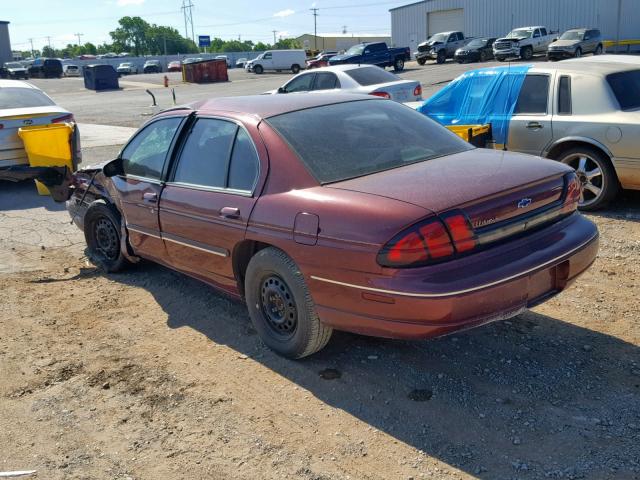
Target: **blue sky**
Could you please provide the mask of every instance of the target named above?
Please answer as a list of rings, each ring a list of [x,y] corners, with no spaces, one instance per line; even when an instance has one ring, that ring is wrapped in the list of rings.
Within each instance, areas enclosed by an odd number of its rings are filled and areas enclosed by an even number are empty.
[[[266,1],[233,0],[229,1],[193,0],[194,35],[202,34],[220,37],[224,39],[238,38],[269,42],[273,41],[273,30],[277,30],[276,36],[294,37],[304,33],[313,33],[313,17],[309,8],[318,7],[318,33],[341,32],[345,25],[348,32],[382,34],[390,32],[390,16],[388,9],[411,2],[407,1],[371,0],[276,0]],[[117,20],[124,15],[140,16],[151,23],[174,26],[184,35],[184,22],[181,10],[182,0],[0,0],[0,20],[10,21],[10,35],[13,49],[26,50],[30,48],[29,39],[33,38],[34,47],[38,49],[47,44],[49,35],[52,46],[59,48],[69,43],[77,43],[76,33],[81,33],[81,43],[89,41],[98,44],[111,40],[108,33],[117,26]]]

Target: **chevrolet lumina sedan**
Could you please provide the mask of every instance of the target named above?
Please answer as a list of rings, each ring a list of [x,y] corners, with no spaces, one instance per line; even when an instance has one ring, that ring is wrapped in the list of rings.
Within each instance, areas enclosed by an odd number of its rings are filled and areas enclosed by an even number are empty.
[[[140,129],[112,162],[76,172],[75,190],[66,205],[76,224],[83,229],[91,257],[108,271],[116,271],[143,257],[190,275],[246,302],[252,322],[266,345],[285,357],[300,358],[324,348],[334,329],[386,337],[417,339],[436,336],[514,316],[560,292],[591,265],[599,248],[596,226],[576,211],[581,186],[573,170],[566,165],[525,155],[474,148],[429,118],[396,102],[358,95],[262,95],[206,100],[160,113]]]
[[[301,93],[305,92],[322,93],[337,93],[366,94],[389,99],[399,102],[410,102],[422,100],[422,88],[420,82],[412,80],[405,80],[392,73],[386,71],[382,68],[372,65],[353,65],[349,64],[318,68],[296,75],[284,85],[276,90],[269,91],[268,94]]]

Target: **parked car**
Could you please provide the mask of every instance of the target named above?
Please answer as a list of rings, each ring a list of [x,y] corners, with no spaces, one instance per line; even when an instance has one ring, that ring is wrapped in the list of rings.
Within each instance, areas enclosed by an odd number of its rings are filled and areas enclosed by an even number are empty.
[[[61,78],[63,74],[63,69],[61,60],[53,58],[36,58],[27,70],[30,77],[39,78]]]
[[[82,54],[77,57],[78,60],[93,60],[97,59],[97,57],[96,55],[86,54]]]
[[[316,68],[325,67],[329,65],[328,60],[337,54],[337,52],[320,52],[318,55],[306,61],[307,68],[311,69],[312,68]]]
[[[16,165],[29,164],[22,141],[18,135],[18,131],[21,127],[73,121],[73,115],[67,110],[55,104],[53,100],[40,89],[27,82],[15,80],[0,80],[0,126],[0,167],[7,167]]]
[[[454,58],[455,52],[461,47],[465,45],[468,41],[462,32],[456,31],[451,32],[444,32],[435,34],[426,41],[419,44],[418,51],[414,54],[417,61],[420,65],[424,65],[428,59],[435,60],[439,64],[445,63],[447,58]]]
[[[245,70],[261,75],[264,71],[271,70],[281,71],[282,70],[289,70],[296,75],[305,66],[306,58],[305,50],[295,50],[270,50],[261,54],[255,59],[246,62],[245,66]]]
[[[350,48],[343,54],[335,55],[329,59],[329,66],[344,64],[370,64],[378,66],[382,68],[389,67],[393,67],[395,71],[403,71],[405,62],[410,60],[411,56],[409,48],[389,48],[385,42],[375,42],[371,43],[362,43],[355,45]]]
[[[117,55],[120,58],[126,57],[130,56],[130,53],[128,52],[122,52]]]
[[[120,75],[136,74],[139,73],[138,68],[134,63],[130,62],[122,62],[124,63],[120,63],[116,69],[117,73]],[[145,67],[147,66],[145,63]],[[147,73],[149,72],[144,72]]]
[[[84,231],[90,257],[108,271],[116,271],[141,258],[159,262],[206,282],[245,301],[255,329],[268,347],[291,359],[307,356],[326,346],[334,328],[369,335],[414,339],[436,336],[511,317],[561,292],[592,264],[598,251],[598,233],[595,225],[576,211],[580,185],[572,169],[559,163],[513,153],[476,149],[424,116],[398,103],[360,95],[292,95],[285,100],[276,95],[209,99],[158,114],[136,133],[114,161],[76,172],[76,187],[66,206],[76,225]]]
[[[79,66],[75,64],[64,64],[63,67],[63,75],[66,77],[77,77],[81,76],[81,70]]]
[[[422,99],[422,88],[420,82],[412,80],[405,80],[379,67],[371,65],[362,66],[354,65],[339,65],[330,67],[325,67],[301,73],[294,77],[283,86],[267,93],[275,94],[308,92],[319,93],[345,93],[366,94],[389,99],[399,102],[405,102],[418,101]]]
[[[172,61],[168,63],[167,67],[167,71],[172,72],[178,72],[182,71],[182,62],[178,61]]]
[[[550,60],[558,60],[568,58],[578,58],[587,53],[592,53],[599,56],[603,51],[603,42],[600,31],[596,29],[579,28],[581,29],[572,29],[563,33],[558,40],[553,41],[549,46],[547,52],[547,58]]]
[[[459,63],[481,62],[485,62],[493,58],[493,44],[496,39],[494,38],[477,38],[455,51],[454,59]]]
[[[467,72],[428,100],[421,110],[432,118],[447,124],[477,123],[478,119],[486,118],[488,123],[504,118],[504,113],[512,111],[514,115],[506,117],[507,125],[504,146],[508,150],[546,157],[568,164],[577,171],[583,190],[579,206],[585,210],[595,210],[606,206],[616,195],[620,188],[640,190],[640,119],[637,114],[640,107],[640,62],[595,61],[605,56],[572,60],[556,64],[537,64],[532,67],[498,67]],[[496,97],[497,89],[481,78],[487,74],[495,76],[501,73],[508,76],[523,75],[521,82],[508,86],[511,91],[502,97]]]
[[[28,79],[29,77],[28,69],[20,62],[6,62],[0,69],[0,78],[17,79]]]
[[[220,60],[225,60],[226,64],[227,64],[227,68],[231,68],[231,63],[227,55],[218,55],[213,59]]]
[[[182,63],[185,64],[187,64],[201,61],[205,60],[201,57],[187,57],[189,58],[185,58]]]
[[[249,60],[245,57],[240,57],[242,58],[237,59],[235,65],[236,68],[244,68],[246,63]]]
[[[147,60],[144,64],[143,69],[143,73],[158,73],[162,72],[162,67],[159,60]]]
[[[548,46],[557,38],[556,33],[552,32],[545,27],[541,26],[534,26],[530,27],[523,27],[512,30],[506,37],[497,39],[494,43],[493,48],[494,57],[499,61],[504,61],[508,58],[520,58],[524,60],[530,60],[536,54],[546,54]]]

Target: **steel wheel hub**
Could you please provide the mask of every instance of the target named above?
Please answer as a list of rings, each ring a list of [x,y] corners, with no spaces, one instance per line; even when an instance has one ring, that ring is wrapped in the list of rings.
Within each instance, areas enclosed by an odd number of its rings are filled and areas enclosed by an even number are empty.
[[[599,164],[595,159],[585,154],[577,154],[565,159],[565,162],[576,170],[577,176],[581,183],[582,189],[579,204],[581,206],[590,205],[599,199],[602,194],[604,182],[603,174]]]
[[[102,217],[94,224],[94,234],[97,250],[110,260],[116,260],[119,254],[119,247],[118,234],[112,222],[106,218]]]
[[[286,338],[293,335],[297,326],[297,312],[292,293],[286,283],[279,276],[273,275],[268,277],[263,281],[261,289],[261,306],[262,312],[269,326],[276,335]]]

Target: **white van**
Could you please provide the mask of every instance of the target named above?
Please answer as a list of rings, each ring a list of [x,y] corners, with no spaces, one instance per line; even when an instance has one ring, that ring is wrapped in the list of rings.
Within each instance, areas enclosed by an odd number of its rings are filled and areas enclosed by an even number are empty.
[[[291,70],[292,73],[297,74],[306,64],[306,54],[304,50],[269,50],[260,55],[255,59],[248,62],[244,65],[246,70],[255,72],[256,74],[260,74],[267,70],[274,70],[278,71],[285,70]]]

